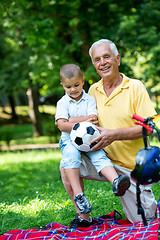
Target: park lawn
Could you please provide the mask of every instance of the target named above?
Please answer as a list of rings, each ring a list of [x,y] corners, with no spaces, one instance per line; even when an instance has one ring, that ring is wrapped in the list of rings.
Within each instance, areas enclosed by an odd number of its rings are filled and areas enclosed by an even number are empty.
[[[56,150],[52,150],[38,151],[38,150],[18,152],[1,152],[0,159],[0,234],[13,229],[19,229],[42,228],[48,223],[57,222],[64,225],[68,225],[75,216],[75,209],[64,188],[60,178],[59,167],[59,163],[61,158],[61,154],[60,150]],[[93,207],[92,216],[95,217],[108,213],[114,210],[119,211],[125,219],[120,200],[120,198],[114,196],[112,192],[112,188],[110,183],[106,183],[93,181],[85,180],[85,192]],[[157,201],[159,198],[159,191],[160,183],[156,184],[153,184],[153,190]]]
[[[59,163],[61,158],[61,154],[60,150],[53,150],[39,151],[33,150],[35,151],[17,152],[3,152],[0,156],[0,233],[13,229],[22,228],[20,229],[40,228],[49,223],[54,221],[68,226],[75,215],[75,210],[71,201],[66,193],[60,178],[59,167]],[[97,216],[102,215],[116,209],[122,213],[122,208],[120,203],[120,199],[113,196],[110,183],[99,183],[98,188],[97,187],[97,183],[93,181],[87,181],[86,188],[86,193],[93,207],[92,216]]]
[[[61,159],[61,154],[60,150],[33,150],[35,151],[9,152],[1,152],[0,157],[0,234],[7,231],[18,228],[22,229],[39,228],[43,228],[48,223],[53,222],[57,222],[61,224],[68,225],[75,216],[75,209],[64,188],[60,178],[59,167],[59,163]],[[122,215],[125,218],[120,200],[119,198],[113,196],[111,185],[110,183],[104,183],[85,180],[85,192],[93,207],[92,216],[95,217],[108,213],[114,210],[118,210]],[[50,140],[48,135],[37,138],[32,138],[32,127],[31,123],[26,123],[22,124],[11,124],[9,128],[13,134],[13,138],[10,143],[11,145],[18,144],[23,144],[48,143]],[[159,189],[160,183],[156,184],[153,184],[153,190],[157,201],[159,198]],[[50,129],[50,127],[54,121],[53,117],[49,118],[50,122],[45,118],[44,125]],[[160,146],[155,135],[151,139],[151,145]],[[160,128],[160,117],[156,117],[156,123]],[[3,126],[0,130],[3,131],[9,126]],[[6,145],[5,141],[0,141],[0,145]],[[20,111],[22,116],[22,108],[19,108]],[[26,109],[24,109],[24,114],[26,114]],[[48,111],[52,112],[52,109],[48,109]],[[53,132],[53,136],[56,136],[57,131],[55,135]]]

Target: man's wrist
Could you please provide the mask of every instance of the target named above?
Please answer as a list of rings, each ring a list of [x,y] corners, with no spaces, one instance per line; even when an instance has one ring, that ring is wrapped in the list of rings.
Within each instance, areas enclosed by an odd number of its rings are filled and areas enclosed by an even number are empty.
[[[119,129],[115,129],[117,130],[111,130],[113,131],[112,135],[113,141],[117,141],[120,140],[120,133]]]

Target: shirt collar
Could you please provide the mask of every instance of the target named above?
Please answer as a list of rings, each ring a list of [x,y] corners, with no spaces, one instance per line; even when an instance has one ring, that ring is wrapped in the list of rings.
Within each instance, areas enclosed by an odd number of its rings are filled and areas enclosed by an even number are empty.
[[[66,97],[69,102],[77,102],[77,103],[83,100],[86,100],[87,99],[87,95],[84,89],[82,90],[83,94],[81,98],[78,102],[70,97],[66,92]]]
[[[129,87],[129,83],[130,79],[122,73],[119,74],[123,77],[122,83],[118,86],[122,89],[125,89]],[[100,91],[104,93],[105,93],[103,87],[103,78],[99,81],[98,90]]]
[[[122,73],[120,73],[123,78],[122,82],[120,86],[121,86],[121,89],[124,89],[129,87],[130,78],[129,78],[125,75]]]

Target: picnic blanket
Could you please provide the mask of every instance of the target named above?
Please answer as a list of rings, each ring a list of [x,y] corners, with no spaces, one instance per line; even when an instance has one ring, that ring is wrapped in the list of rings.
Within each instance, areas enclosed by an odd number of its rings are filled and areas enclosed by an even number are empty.
[[[0,236],[0,240],[12,240],[17,239],[15,240],[21,239],[25,240],[30,239],[30,240],[34,239],[39,240],[54,239],[58,240],[62,239],[81,240],[90,239],[88,240],[99,239],[104,240],[109,239],[107,240],[116,239],[114,240],[123,239],[128,240],[143,239],[154,240],[158,239],[159,219],[157,218],[148,224],[148,226],[144,226],[142,221],[132,224],[127,220],[114,220],[114,212],[103,216],[96,219],[103,222],[102,223],[86,228],[69,229],[69,227],[56,223],[52,223],[45,225],[49,228],[45,229],[34,229],[24,230],[18,229],[7,232]]]
[[[0,240],[28,240],[26,239],[34,240],[32,239],[41,240],[52,239],[59,240],[63,239],[78,240],[91,240],[95,239],[106,240],[116,240],[120,239],[131,240],[140,239],[155,240],[160,239],[160,212],[159,210],[160,200],[157,209],[157,218],[150,222],[149,222],[147,226],[144,226],[143,221],[138,222],[131,224],[127,219],[121,220],[117,220],[118,211],[114,211],[108,214],[95,218],[98,222],[98,224],[85,228],[70,229],[69,227],[54,222],[46,225],[47,229],[32,229],[26,230],[18,229],[7,232],[0,236]]]

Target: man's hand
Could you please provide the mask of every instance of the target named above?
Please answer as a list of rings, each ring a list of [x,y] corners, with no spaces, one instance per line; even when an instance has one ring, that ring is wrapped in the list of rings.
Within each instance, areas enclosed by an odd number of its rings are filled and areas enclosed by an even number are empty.
[[[97,117],[91,117],[87,119],[87,121],[92,123],[93,124],[98,125],[98,121]]]
[[[106,147],[112,143],[112,142],[117,141],[128,140],[132,140],[142,138],[142,126],[140,126],[138,125],[133,127],[120,129],[111,130],[99,127],[95,127],[102,133],[100,135],[93,140],[91,141],[91,145],[92,144],[96,143],[97,144],[90,149],[93,150],[99,150]]]
[[[102,133],[100,135],[93,140],[91,142],[91,144],[97,143],[90,149],[94,151],[102,149],[111,144],[114,140],[114,130],[111,130],[99,127],[95,127]]]

